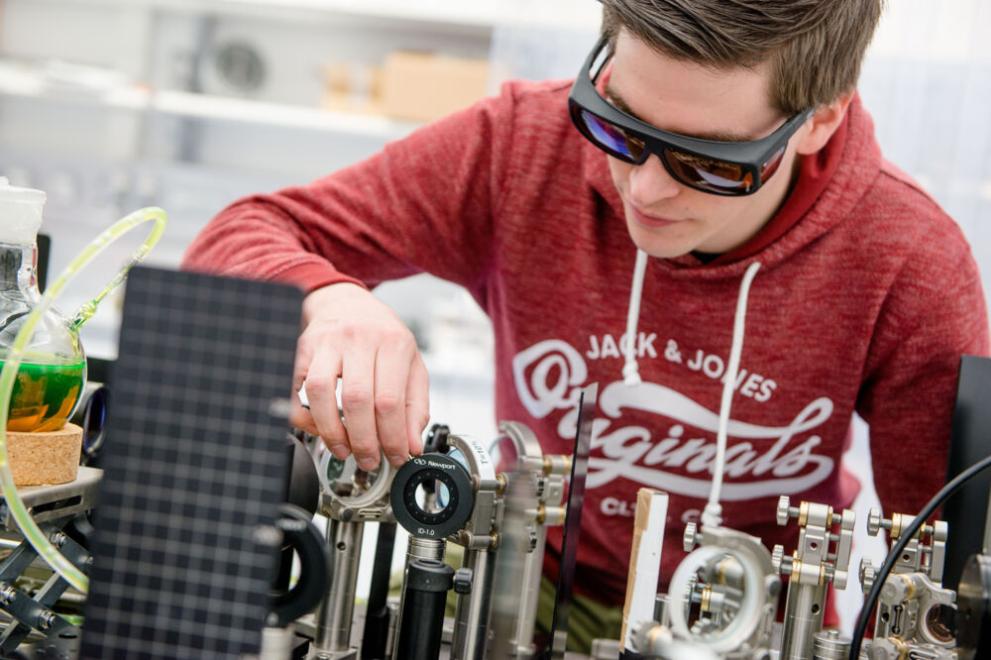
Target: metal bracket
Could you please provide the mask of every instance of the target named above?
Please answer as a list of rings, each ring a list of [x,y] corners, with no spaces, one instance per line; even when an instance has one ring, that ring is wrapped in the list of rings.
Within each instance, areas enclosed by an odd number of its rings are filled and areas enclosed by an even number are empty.
[[[816,634],[821,631],[825,607],[826,586],[831,582],[839,589],[846,589],[856,514],[847,509],[837,516],[831,506],[803,501],[799,507],[791,507],[789,496],[780,496],[777,508],[777,524],[784,526],[792,519],[797,519],[800,528],[797,549],[791,556],[785,555],[782,546],[775,546],[773,553],[777,569],[784,575],[790,575],[788,588],[781,655],[781,660],[794,660],[811,657]]]
[[[79,635],[79,629],[50,609],[70,586],[59,575],[53,574],[37,592],[33,595],[15,586],[17,580],[31,565],[37,557],[36,552],[25,539],[0,565],[0,608],[11,614],[13,619],[0,635],[0,651],[5,657],[16,649],[34,629],[45,635]],[[69,520],[62,520],[63,525],[46,524],[41,528],[72,564],[84,570],[88,567],[90,556],[84,548],[60,529]]]

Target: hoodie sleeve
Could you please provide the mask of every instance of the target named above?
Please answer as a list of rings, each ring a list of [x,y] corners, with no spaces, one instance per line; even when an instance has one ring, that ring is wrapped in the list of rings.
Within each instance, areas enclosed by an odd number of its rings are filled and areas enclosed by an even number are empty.
[[[977,266],[965,241],[954,225],[952,231],[929,242],[923,240],[905,263],[884,302],[868,357],[867,369],[858,402],[858,411],[870,425],[870,444],[875,485],[885,513],[915,514],[944,484],[961,355],[989,355],[988,315]]]
[[[307,291],[338,282],[352,282],[368,286],[425,271],[477,291],[493,254],[493,225],[506,173],[514,106],[513,87],[507,84],[501,94],[419,130],[368,159],[306,185],[241,199],[225,209],[203,229],[186,251],[182,268],[228,275],[276,280],[297,285]]]

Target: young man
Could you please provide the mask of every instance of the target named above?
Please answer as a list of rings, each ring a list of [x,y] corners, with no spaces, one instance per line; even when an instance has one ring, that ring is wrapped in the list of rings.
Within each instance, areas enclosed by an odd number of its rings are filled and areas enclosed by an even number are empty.
[[[960,355],[988,352],[987,314],[976,265],[957,226],[912,180],[882,159],[868,114],[855,92],[860,64],[881,12],[881,0],[604,0],[604,37],[572,83],[510,83],[500,94],[388,146],[371,159],[305,186],[240,201],[219,214],[190,248],[186,267],[293,282],[308,290],[296,365],[297,385],[306,381],[313,416],[297,407],[292,423],[320,434],[335,453],[375,465],[380,447],[394,464],[421,450],[419,435],[427,420],[427,375],[409,330],[367,290],[380,282],[425,271],[465,286],[491,317],[496,335],[496,415],[531,425],[548,452],[568,452],[577,390],[591,381],[601,385],[579,555],[579,592],[606,606],[622,605],[636,491],[647,485],[672,494],[662,573],[668,579],[680,559],[683,523],[697,519],[710,490],[719,410],[741,283],[749,270],[744,346],[733,399],[722,499],[724,524],[791,547],[796,533],[777,527],[773,514],[779,494],[844,507],[852,504],[859,485],[840,465],[854,411],[869,422],[876,486],[886,511],[915,512],[942,483]],[[338,375],[343,379],[344,428],[333,400]],[[552,534],[546,568],[554,576],[560,537]],[[643,295],[630,295],[634,269]]]

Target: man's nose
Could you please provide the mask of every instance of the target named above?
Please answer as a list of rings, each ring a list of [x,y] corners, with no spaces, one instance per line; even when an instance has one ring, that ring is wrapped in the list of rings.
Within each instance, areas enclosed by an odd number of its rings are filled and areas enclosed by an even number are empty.
[[[642,165],[632,167],[629,177],[629,189],[630,201],[639,208],[648,208],[658,202],[672,198],[680,192],[680,186],[671,176],[664,167],[657,155],[652,154]]]

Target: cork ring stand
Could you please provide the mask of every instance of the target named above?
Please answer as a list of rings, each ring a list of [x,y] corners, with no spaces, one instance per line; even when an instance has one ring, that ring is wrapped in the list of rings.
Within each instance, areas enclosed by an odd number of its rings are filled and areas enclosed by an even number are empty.
[[[74,481],[77,475],[81,454],[83,429],[75,424],[67,423],[61,430],[47,432],[7,432],[8,458],[15,483],[18,487],[61,484]]]

